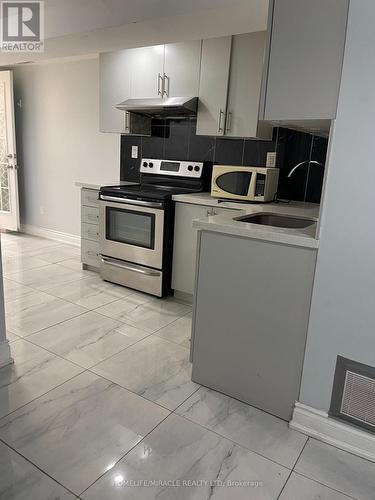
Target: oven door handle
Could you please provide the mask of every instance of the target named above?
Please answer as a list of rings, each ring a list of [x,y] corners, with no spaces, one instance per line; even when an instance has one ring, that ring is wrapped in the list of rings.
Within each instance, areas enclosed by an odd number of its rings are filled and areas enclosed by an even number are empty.
[[[103,201],[109,201],[132,205],[147,207],[152,208],[162,208],[164,203],[160,202],[151,202],[140,200],[138,200],[123,198],[114,197],[100,194],[99,199]]]
[[[159,277],[160,276],[160,272],[150,269],[132,264],[121,262],[115,259],[106,257],[101,255],[101,259],[102,263],[112,265],[112,266],[131,271],[141,274],[149,276]]]

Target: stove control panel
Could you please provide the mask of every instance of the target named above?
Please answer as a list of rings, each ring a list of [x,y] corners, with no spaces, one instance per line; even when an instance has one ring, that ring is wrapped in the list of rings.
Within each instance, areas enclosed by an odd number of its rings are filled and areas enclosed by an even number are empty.
[[[164,175],[169,175],[182,177],[199,178],[202,176],[203,168],[203,162],[175,161],[171,160],[149,159],[142,159],[141,161],[140,172],[142,173]]]

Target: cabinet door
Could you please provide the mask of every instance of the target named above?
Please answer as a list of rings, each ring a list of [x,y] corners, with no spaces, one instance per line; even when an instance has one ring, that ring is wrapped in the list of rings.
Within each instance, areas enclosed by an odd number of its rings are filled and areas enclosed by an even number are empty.
[[[257,32],[238,35],[233,36],[230,71],[228,101],[225,134],[230,137],[259,137],[258,120],[263,67],[264,52],[265,48],[266,32]],[[269,125],[266,138],[262,133],[262,138],[272,139],[272,127]]]
[[[153,98],[162,96],[162,81],[164,62],[164,45],[159,45],[155,46],[131,49],[132,59],[131,84],[131,98]]]
[[[202,47],[201,72],[200,76],[199,99],[197,122],[197,135],[214,135],[219,136],[224,134],[225,118],[229,74],[232,37],[225,37],[203,40]]]
[[[176,43],[165,45],[165,53],[164,72],[165,76],[164,93],[165,97],[194,97],[198,95],[199,87],[200,64],[201,52],[201,41],[192,41],[188,42]]]
[[[190,294],[193,294],[194,289],[197,237],[197,230],[193,228],[193,220],[203,218],[212,215],[217,215],[227,213],[235,213],[235,210],[214,207],[202,205],[198,205],[176,202],[173,261],[172,288],[178,291]]]
[[[270,52],[266,97],[265,120],[290,120],[333,119],[336,115],[337,101],[340,82],[345,41],[348,6],[348,0],[274,0],[271,47]]]
[[[109,132],[122,133],[126,132],[125,127],[125,113],[115,108],[116,105],[130,97],[130,82],[132,58],[130,49],[115,52],[100,54],[99,59],[100,86],[99,95],[100,104],[99,121],[99,130],[102,132]]]

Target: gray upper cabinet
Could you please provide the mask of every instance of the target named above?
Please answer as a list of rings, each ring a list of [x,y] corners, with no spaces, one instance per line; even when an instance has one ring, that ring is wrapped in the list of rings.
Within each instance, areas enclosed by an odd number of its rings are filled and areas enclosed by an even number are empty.
[[[121,102],[130,97],[130,80],[132,59],[130,50],[124,50],[116,52],[100,54],[99,58],[100,78],[99,89],[100,87],[100,121],[99,128],[101,132],[107,132],[126,133],[125,126],[125,114],[114,107]]]
[[[130,98],[149,98],[162,97],[162,86],[164,62],[165,45],[158,45],[157,46],[143,47],[130,50],[132,61],[130,76],[131,80],[131,89]]]
[[[270,139],[272,138],[272,127],[268,124],[259,121],[259,115],[260,97],[262,82],[263,66],[266,37],[266,32],[256,32],[233,36],[230,69],[228,96],[225,131],[225,135],[229,137],[259,137]]]
[[[329,120],[335,118],[341,74],[345,41],[348,9],[348,0],[272,0],[270,4],[269,27],[269,52],[266,78],[264,118],[271,121],[316,120]]]
[[[194,97],[198,95],[200,70],[201,46],[202,41],[194,41],[169,44],[165,45],[165,50],[164,71],[163,75],[164,81],[164,96],[169,97]]]
[[[263,65],[266,37],[265,31],[206,40],[203,41],[202,54],[197,125],[197,134],[233,137],[260,137],[269,140],[272,136],[272,126],[258,121],[262,83]]]
[[[196,135],[224,135],[226,108],[229,77],[232,36],[203,40],[202,51],[200,80],[198,114]]]

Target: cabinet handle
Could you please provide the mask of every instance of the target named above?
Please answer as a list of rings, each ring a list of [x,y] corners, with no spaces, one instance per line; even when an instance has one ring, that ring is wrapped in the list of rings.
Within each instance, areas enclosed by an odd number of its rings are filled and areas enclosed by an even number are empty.
[[[158,95],[161,95],[162,97],[163,93],[164,81],[162,76],[159,72],[158,74]]]
[[[170,86],[170,77],[164,73],[163,82],[163,95],[169,96]],[[169,85],[166,85],[166,81],[167,83]],[[167,91],[166,89],[167,87]]]
[[[218,132],[222,132],[223,131],[222,124],[222,118],[224,114],[223,110],[220,108],[219,114],[218,127]]]
[[[227,112],[226,123],[226,129],[225,133],[228,133],[231,129],[231,122],[232,112],[230,111]]]
[[[126,111],[125,114],[125,130],[128,131],[129,131],[129,112]]]

